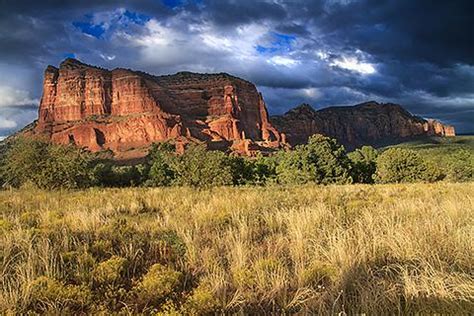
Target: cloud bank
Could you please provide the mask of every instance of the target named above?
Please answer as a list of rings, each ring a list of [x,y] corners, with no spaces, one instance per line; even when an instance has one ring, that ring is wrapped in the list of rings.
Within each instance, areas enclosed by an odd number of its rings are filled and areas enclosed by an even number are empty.
[[[327,0],[323,1],[275,0],[271,1],[227,0],[99,1],[15,1],[7,0],[0,3],[0,136],[8,135],[36,118],[36,110],[41,94],[43,70],[47,64],[57,64],[66,57],[76,57],[84,62],[108,68],[123,67],[142,70],[154,74],[164,74],[187,70],[201,72],[227,72],[254,82],[263,93],[271,114],[279,114],[300,103],[307,102],[318,108],[334,105],[348,105],[369,100],[400,103],[413,113],[426,117],[434,117],[455,125],[459,132],[474,132],[474,52],[472,23],[474,8],[471,1],[458,1],[451,3],[426,1]]]

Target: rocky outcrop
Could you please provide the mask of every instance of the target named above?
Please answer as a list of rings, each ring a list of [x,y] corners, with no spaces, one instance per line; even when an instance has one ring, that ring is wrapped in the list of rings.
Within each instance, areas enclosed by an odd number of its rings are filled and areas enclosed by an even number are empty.
[[[382,104],[372,101],[353,106],[325,108],[317,111],[307,104],[301,105],[280,116],[271,116],[271,122],[277,129],[285,134],[288,141],[291,145],[301,144],[306,142],[309,136],[320,133],[335,138],[349,150],[366,144],[377,145],[393,143],[406,138],[421,136],[455,136],[454,127],[445,125],[436,120],[428,120],[412,115],[399,105],[389,103]]]
[[[332,107],[316,111],[308,105],[302,105],[281,116],[269,117],[263,97],[252,83],[224,73],[216,74],[202,74],[182,72],[173,75],[157,76],[121,68],[109,70],[84,64],[74,59],[67,59],[57,68],[49,65],[45,70],[42,96],[37,123],[34,127],[26,129],[23,134],[38,136],[59,144],[71,143],[95,151],[112,151],[116,159],[123,160],[139,158],[145,156],[151,143],[162,141],[173,141],[178,151],[182,151],[186,143],[199,142],[207,144],[208,148],[231,151],[246,155],[252,155],[306,142],[309,136],[318,133],[336,138],[349,149],[366,144],[377,145],[397,141],[408,137],[429,135],[450,136],[455,134],[453,127],[444,125],[434,120],[428,120],[412,115],[398,105],[369,102],[350,107]]]
[[[266,107],[262,97],[252,83],[226,74],[200,74],[185,72],[164,76],[153,76],[145,73],[124,69],[108,70],[84,64],[74,59],[66,59],[58,68],[49,65],[45,71],[42,97],[37,125],[29,133],[43,137],[60,144],[72,143],[92,151],[109,150],[113,151],[118,159],[138,158],[145,155],[150,144],[154,142],[172,140],[181,148],[187,142],[203,142],[213,149],[229,149],[242,154],[251,155],[258,151],[272,150],[284,146],[281,135],[270,123]]]

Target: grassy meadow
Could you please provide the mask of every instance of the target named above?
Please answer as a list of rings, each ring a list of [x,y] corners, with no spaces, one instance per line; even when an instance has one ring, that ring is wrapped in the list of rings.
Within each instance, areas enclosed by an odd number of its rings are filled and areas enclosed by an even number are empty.
[[[21,314],[29,312],[66,314],[155,313],[162,315],[251,314],[336,314],[341,312],[376,314],[438,313],[467,314],[474,310],[474,183],[440,183],[428,184],[232,187],[199,190],[184,187],[105,189],[94,188],[80,191],[44,191],[28,188],[0,192],[0,313],[5,314]]]
[[[405,142],[388,147],[398,147],[415,150],[426,158],[441,166],[446,165],[450,155],[454,152],[461,150],[465,150],[474,155],[474,135],[460,135],[462,136],[446,137],[425,137]]]

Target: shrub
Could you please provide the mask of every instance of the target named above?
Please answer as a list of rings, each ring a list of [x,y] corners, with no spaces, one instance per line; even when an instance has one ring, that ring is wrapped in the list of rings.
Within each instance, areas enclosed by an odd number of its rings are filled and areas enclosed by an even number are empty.
[[[10,144],[2,160],[2,173],[5,183],[12,186],[17,187],[29,181],[35,183],[40,181],[40,171],[43,167],[48,148],[47,143],[26,138],[19,138]]]
[[[100,263],[93,271],[93,279],[95,284],[100,286],[105,285],[113,285],[121,283],[126,271],[127,261],[125,258],[120,257],[116,256],[112,256],[111,258],[105,261]]]
[[[174,184],[191,186],[196,187],[208,187],[224,185],[229,185],[233,183],[232,171],[227,157],[223,152],[215,151],[207,151],[204,146],[192,144],[188,146],[183,154],[170,161],[170,166],[175,175]]]
[[[152,146],[147,157],[147,167],[148,179],[146,183],[149,186],[165,186],[170,185],[175,177],[173,171],[170,166],[170,162],[175,159],[174,150],[174,145],[167,143],[157,143]]]
[[[376,161],[378,154],[376,149],[370,146],[364,146],[348,154],[348,156],[352,163],[352,176],[355,182],[360,183],[374,183],[373,176],[376,171]]]
[[[141,184],[143,177],[139,169],[140,165],[128,166],[119,166],[115,165],[110,161],[101,161],[94,166],[92,172],[94,176],[94,184],[109,187],[125,187],[136,186]]]
[[[378,183],[399,183],[423,181],[433,182],[438,180],[441,178],[441,174],[438,168],[434,164],[428,163],[416,152],[412,150],[400,148],[390,148],[382,153],[377,159],[377,168],[375,176],[375,181]]]
[[[307,145],[299,145],[292,151],[280,153],[278,164],[276,170],[279,182],[287,184],[302,184],[312,182],[324,184],[337,183],[351,183],[352,179],[349,174],[350,170],[350,162],[345,152],[344,147],[339,145],[336,140],[320,135],[314,135],[310,137]]]
[[[474,155],[470,152],[464,149],[462,149],[457,151],[450,155],[448,164],[447,165],[446,175],[448,180],[458,182],[469,181],[474,178]]]
[[[44,312],[48,311],[51,312],[57,312],[61,310],[70,311],[78,311],[82,310],[90,304],[92,295],[89,289],[85,286],[65,285],[62,282],[43,276],[36,279],[31,283],[30,298],[32,308],[37,311]]]
[[[91,185],[94,177],[92,172],[95,159],[93,155],[86,151],[75,147],[71,145],[66,146],[49,144],[42,141],[29,138],[17,138],[7,151],[2,164],[2,174],[6,184],[17,187],[29,182],[41,188],[53,189],[60,188],[71,188],[86,187]]]
[[[153,305],[155,306],[159,303],[164,301],[167,297],[171,295],[179,284],[183,274],[169,267],[158,264],[153,264],[148,271],[143,277],[143,278],[134,289],[134,290],[137,295],[138,303],[141,305]]]
[[[251,179],[251,184],[258,184],[256,185],[264,184],[276,181],[277,175],[276,171],[277,161],[277,156],[270,156],[266,157],[259,153],[255,159],[251,160],[250,166],[251,170],[250,169]]]
[[[219,311],[220,307],[219,302],[210,288],[206,283],[201,283],[198,287],[194,289],[191,295],[189,296],[184,304],[183,309],[184,314],[191,315],[208,315],[215,314]]]
[[[86,284],[89,282],[91,273],[95,265],[95,261],[92,255],[85,251],[71,251],[62,253],[60,257],[62,266],[64,269],[64,278],[69,282],[80,284]]]
[[[334,268],[329,264],[319,261],[313,261],[301,274],[301,281],[303,286],[309,286],[317,290],[325,289],[323,288],[330,286],[337,274]]]

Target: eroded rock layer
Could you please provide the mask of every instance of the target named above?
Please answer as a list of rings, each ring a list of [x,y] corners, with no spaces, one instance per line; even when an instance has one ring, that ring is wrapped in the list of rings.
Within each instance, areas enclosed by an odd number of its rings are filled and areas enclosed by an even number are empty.
[[[349,150],[364,145],[377,145],[393,143],[403,139],[421,136],[455,136],[454,127],[443,124],[435,120],[428,120],[412,115],[399,105],[393,104],[382,104],[372,101],[353,106],[343,107],[330,107],[317,111],[307,104],[301,105],[280,116],[271,116],[271,122],[279,131],[284,133],[288,142],[292,145],[305,143],[310,135],[319,133],[335,138]]]
[[[134,159],[145,156],[150,145],[155,142],[173,140],[179,152],[190,142],[203,142],[211,149],[227,150],[246,155],[272,151],[279,148],[305,143],[309,136],[318,133],[335,138],[349,149],[367,144],[378,145],[418,136],[455,136],[454,128],[433,120],[426,120],[411,114],[398,105],[369,102],[350,107],[332,107],[317,111],[308,105],[301,105],[280,116],[269,118],[264,100],[252,83],[227,74],[200,74],[185,72],[163,76],[154,76],[141,72],[124,69],[107,70],[82,63],[74,59],[67,59],[57,68],[49,65],[45,70],[43,91],[37,124],[22,133],[42,137],[59,144],[71,143],[95,151],[111,150],[118,160]]]
[[[179,150],[186,143],[195,141],[205,142],[210,148],[221,149],[229,149],[244,154],[251,155],[258,151],[270,150],[284,146],[280,133],[271,125],[263,98],[252,83],[226,74],[200,74],[185,72],[164,76],[153,76],[145,73],[123,69],[108,70],[84,64],[74,59],[67,59],[57,68],[49,65],[45,71],[43,92],[37,125],[31,132],[59,144],[73,143],[92,151],[107,150],[113,151],[118,159],[136,158],[145,155],[150,144],[160,141],[174,140]]]

